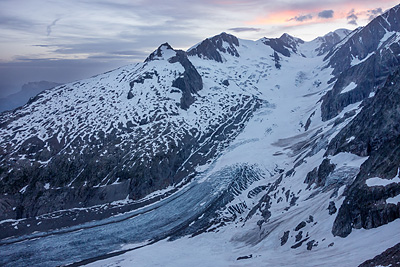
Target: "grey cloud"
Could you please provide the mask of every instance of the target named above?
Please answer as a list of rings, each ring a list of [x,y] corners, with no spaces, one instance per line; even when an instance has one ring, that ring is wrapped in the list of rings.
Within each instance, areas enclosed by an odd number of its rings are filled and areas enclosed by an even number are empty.
[[[294,20],[300,22],[306,21],[307,20],[311,20],[313,17],[313,15],[309,14],[305,15],[303,15],[294,17],[290,19],[289,20],[289,21],[293,21]]]
[[[47,36],[51,36],[50,35],[52,31],[52,26],[53,28],[56,24],[60,19],[61,18],[58,18],[54,20],[51,24],[47,26]]]
[[[382,14],[383,14],[383,12],[382,8],[375,8],[377,9],[368,10],[367,13],[368,17],[369,15],[369,19],[370,21],[372,20],[378,16]]]
[[[258,32],[262,29],[258,28],[244,27],[235,27],[237,28],[232,28],[228,29],[229,31],[238,32]]]
[[[37,47],[41,47],[46,48],[50,47],[54,47],[57,45],[50,45],[36,44],[38,45],[33,45],[31,46]]]
[[[147,55],[141,51],[138,51],[131,50],[127,51],[116,51],[110,52],[110,54],[114,55],[127,56],[145,55],[143,56]]]
[[[318,16],[319,18],[323,18],[325,19],[332,18],[334,13],[334,11],[332,10],[324,10],[320,12],[319,11]]]
[[[358,20],[358,16],[356,14],[354,9],[350,10],[352,11],[349,11],[346,18],[347,18],[348,24],[355,25],[357,26],[358,25],[357,20]]]
[[[356,20],[349,20],[348,23],[349,24],[357,26],[358,24]]]
[[[17,61],[22,62],[24,61],[33,63],[31,62],[43,62],[53,60],[57,60],[57,58],[37,58],[22,56],[16,56],[15,59]]]
[[[347,20],[357,20],[358,18],[358,16],[353,13],[354,14],[351,14],[347,16]]]
[[[2,28],[5,28],[15,30],[20,30],[29,31],[35,24],[34,22],[26,19],[20,18],[15,17],[3,16],[3,14],[0,14],[0,24]]]
[[[163,17],[170,17],[173,21],[182,22],[182,20],[191,20],[194,18],[199,17],[206,18],[210,16],[209,9],[204,9],[204,1],[193,1],[177,0],[173,1],[157,0],[143,0],[141,1],[124,1],[120,2],[112,1],[99,1],[93,2],[89,1],[85,4],[90,8],[97,7],[100,9],[107,9],[117,13],[130,14],[151,20],[152,18]],[[183,10],[186,12],[177,12],[177,6],[179,10]]]
[[[55,46],[53,52],[67,55],[72,54],[88,54],[105,53],[109,53],[113,51],[120,50],[128,50],[132,46],[132,42],[117,40],[102,39],[100,38],[95,40],[95,43],[93,40],[81,38],[83,39],[77,40],[76,39],[76,43],[70,44],[60,44]]]

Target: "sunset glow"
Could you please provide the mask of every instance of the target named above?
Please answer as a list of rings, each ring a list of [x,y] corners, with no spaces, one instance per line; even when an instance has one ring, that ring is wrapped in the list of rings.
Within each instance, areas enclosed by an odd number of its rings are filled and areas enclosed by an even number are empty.
[[[38,79],[50,80],[64,82],[79,79],[134,62],[139,62],[162,43],[168,42],[175,48],[186,49],[206,38],[225,32],[231,33],[239,38],[256,40],[265,37],[278,37],[285,32],[308,41],[339,28],[353,29],[365,25],[373,18],[399,2],[395,1],[380,1],[362,0],[346,1],[342,0],[331,2],[309,0],[305,1],[219,0],[201,0],[196,2],[180,0],[169,1],[157,0],[150,0],[133,1],[127,0],[109,1],[97,1],[5,0],[0,2],[0,92],[0,97],[18,89],[24,83]],[[60,75],[49,74],[49,68],[54,72]]]

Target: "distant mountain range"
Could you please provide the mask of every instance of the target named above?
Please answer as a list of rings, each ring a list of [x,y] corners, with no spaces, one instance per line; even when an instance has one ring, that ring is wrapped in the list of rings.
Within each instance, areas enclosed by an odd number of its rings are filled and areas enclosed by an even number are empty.
[[[0,98],[0,112],[14,109],[23,105],[27,103],[31,97],[33,97],[45,90],[53,88],[62,84],[53,82],[45,81],[41,81],[39,82],[30,82],[22,86],[21,91],[15,93],[3,98]]]
[[[286,266],[357,266],[398,266],[400,230],[400,6],[395,6],[365,26],[352,31],[340,29],[309,42],[284,34],[279,38],[262,38],[256,41],[243,40],[226,33],[208,38],[186,51],[176,50],[167,43],[162,44],[141,63],[129,65],[91,78],[63,85],[41,92],[21,108],[0,114],[0,264],[7,266],[51,266],[72,263],[100,266]]]

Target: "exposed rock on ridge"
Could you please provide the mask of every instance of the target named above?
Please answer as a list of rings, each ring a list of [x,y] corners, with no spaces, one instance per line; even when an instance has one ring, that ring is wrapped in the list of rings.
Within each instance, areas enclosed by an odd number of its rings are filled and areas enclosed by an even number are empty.
[[[236,48],[239,44],[239,40],[235,36],[225,33],[221,33],[221,34],[213,37],[209,39],[208,38],[196,46],[192,48],[187,52],[189,56],[196,56],[207,59],[216,61],[221,63],[224,61],[221,53],[226,53],[239,58],[239,54]]]
[[[395,71],[400,62],[400,46],[398,41],[400,28],[400,6],[396,6],[383,15],[376,18],[369,24],[363,28],[357,29],[330,51],[325,58],[328,62],[328,66],[332,67],[335,78],[331,82],[335,82],[332,90],[327,93],[322,99],[323,103],[321,108],[323,120],[329,120],[337,115],[347,106],[365,99],[383,85],[388,76]],[[354,89],[344,92],[344,90],[352,81],[356,86]]]
[[[344,237],[351,233],[352,228],[374,228],[390,222],[400,217],[400,204],[386,204],[385,199],[400,195],[400,184],[394,183],[384,186],[367,186],[365,182],[368,178],[377,177],[385,179],[391,179],[397,176],[400,165],[400,72],[396,71],[387,81],[384,87],[379,90],[376,95],[350,123],[330,142],[327,153],[332,154],[343,152],[350,152],[362,156],[369,156],[368,160],[361,166],[361,170],[356,179],[347,191],[345,200],[339,211],[332,230],[332,234]]]

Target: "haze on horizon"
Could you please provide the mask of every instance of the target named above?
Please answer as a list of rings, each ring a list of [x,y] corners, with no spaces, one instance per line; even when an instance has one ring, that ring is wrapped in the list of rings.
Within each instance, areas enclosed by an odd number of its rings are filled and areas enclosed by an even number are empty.
[[[287,0],[283,1],[243,0],[203,0],[195,1],[173,0],[169,1],[157,0],[138,0],[134,1],[124,0],[98,0],[94,1],[84,0],[59,1],[45,0],[2,0],[0,6],[0,98],[19,91],[22,85],[28,82],[44,80],[63,83],[86,78],[125,65],[141,61],[162,43],[169,42],[174,48],[185,49],[207,38],[223,32],[231,33],[239,38],[256,40],[264,37],[278,37],[285,32],[307,41],[340,28],[354,29],[365,25],[375,17],[397,4],[397,1],[382,0],[378,2],[370,0],[330,1],[303,0],[299,1]]]

